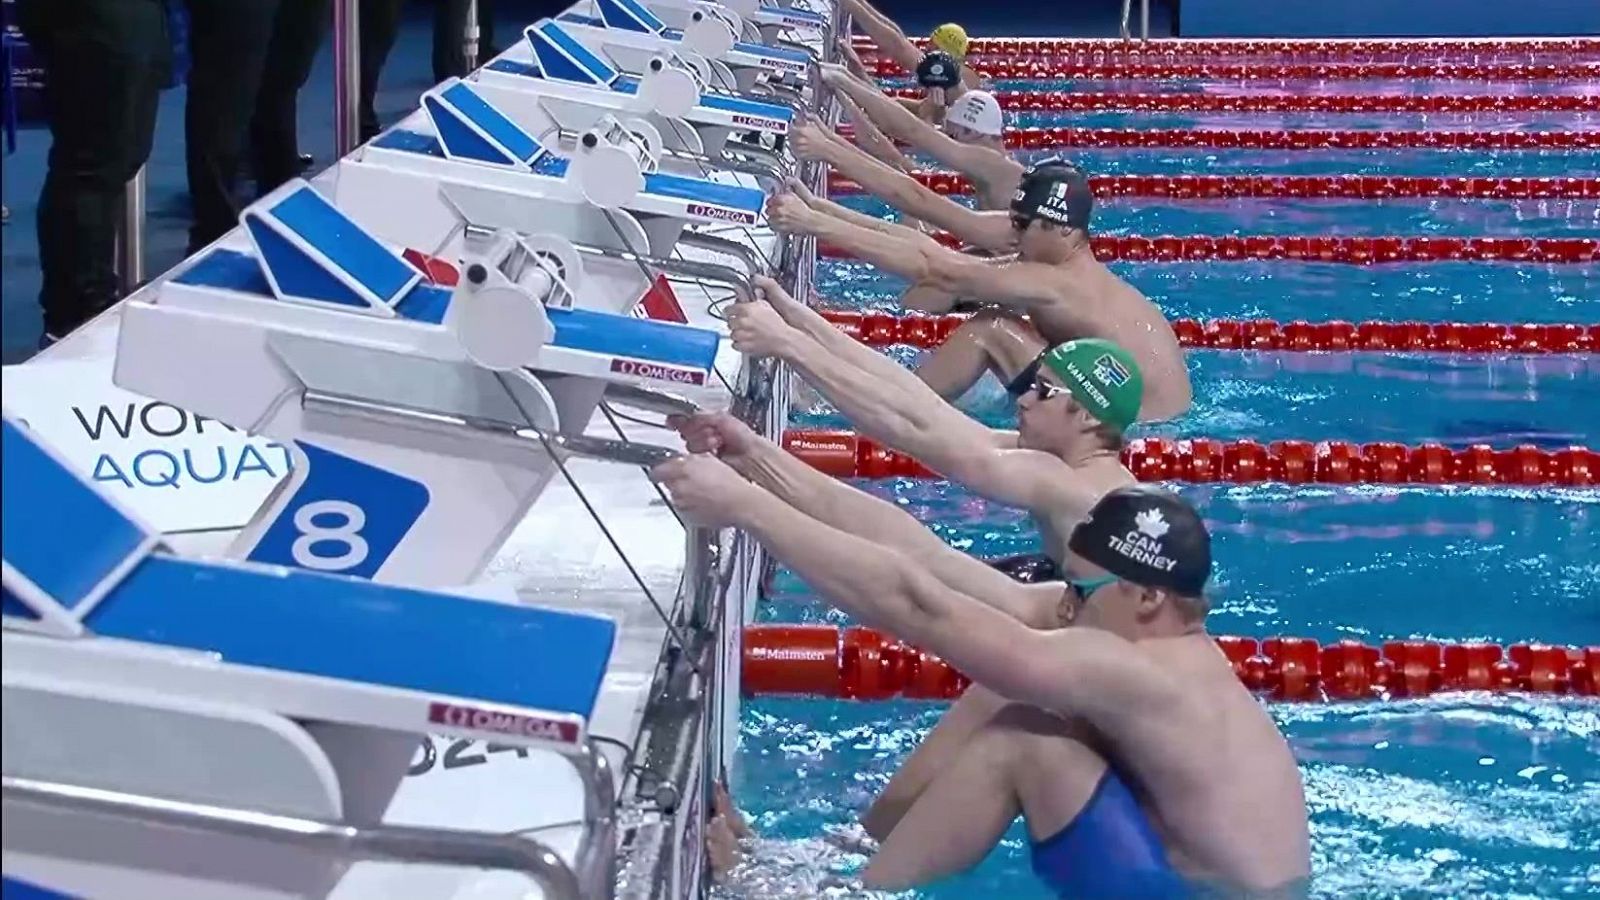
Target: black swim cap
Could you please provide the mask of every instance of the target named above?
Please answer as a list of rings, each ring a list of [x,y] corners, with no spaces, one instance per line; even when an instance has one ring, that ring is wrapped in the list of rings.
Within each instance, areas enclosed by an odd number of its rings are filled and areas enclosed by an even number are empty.
[[[1092,215],[1093,197],[1087,176],[1077,167],[1058,158],[1053,158],[1035,164],[1025,171],[1010,204],[1012,214],[1025,220],[1042,219],[1065,227],[1087,230]]]
[[[943,51],[935,50],[925,54],[915,70],[918,84],[925,88],[953,88],[961,83],[960,63],[949,54]]]
[[[1068,541],[1070,551],[1121,579],[1143,587],[1167,589],[1186,597],[1201,597],[1212,568],[1209,532],[1193,506],[1175,494],[1150,486],[1136,485],[1113,490],[1096,504],[1085,521],[1074,529]]]

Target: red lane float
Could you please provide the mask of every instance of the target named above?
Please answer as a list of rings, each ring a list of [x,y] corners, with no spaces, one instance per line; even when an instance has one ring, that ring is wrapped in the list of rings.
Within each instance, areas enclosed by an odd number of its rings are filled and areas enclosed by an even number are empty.
[[[1278,637],[1259,641],[1248,637],[1218,636],[1215,640],[1246,687],[1280,701],[1332,701],[1422,697],[1445,692],[1470,691],[1523,692],[1596,696],[1600,664],[1600,647],[1576,647],[1530,644],[1451,643],[1415,640],[1391,641],[1375,646],[1348,639],[1324,646],[1308,638]],[[972,682],[942,659],[869,628],[822,625],[750,625],[743,630],[742,693],[747,697],[782,695],[817,696],[858,700],[911,699],[952,700],[961,695]]]
[[[1584,37],[1515,39],[1493,38],[1408,39],[1184,39],[1129,40],[1094,38],[1054,38],[980,37],[969,40],[968,57],[992,55],[1008,58],[1037,56],[1098,55],[1106,59],[1169,59],[1205,57],[1239,58],[1284,55],[1302,59],[1360,59],[1392,54],[1458,57],[1472,55],[1525,54],[1593,57],[1600,54],[1600,39]],[[852,35],[852,46],[858,51],[876,49],[869,37]],[[913,40],[923,50],[931,45],[926,37]]]
[[[1095,236],[1090,239],[1094,254],[1100,261],[1288,260],[1349,264],[1461,260],[1554,263],[1588,263],[1600,260],[1600,238],[1535,238],[1355,236],[1180,236]],[[819,255],[830,258],[851,258],[841,247],[818,243]],[[963,244],[951,234],[940,232],[933,236],[946,246],[959,247]]]
[[[1354,323],[1339,321],[1320,322],[1216,319],[1206,321],[1179,318],[1171,323],[1182,346],[1195,348],[1308,351],[1387,350],[1461,353],[1600,353],[1600,325],[1554,324],[1444,323],[1373,321]],[[854,338],[876,348],[904,344],[928,349],[943,343],[968,317],[963,315],[894,315],[889,313],[823,309],[824,317]]]
[[[1420,198],[1514,199],[1579,199],[1600,198],[1600,178],[1570,177],[1495,177],[1371,176],[1348,175],[1328,176],[1233,176],[1191,175],[1136,175],[1092,176],[1089,183],[1096,197],[1243,198],[1330,198],[1353,199]],[[971,194],[975,188],[961,173],[945,170],[925,170],[912,173],[919,183],[942,195]],[[858,182],[833,174],[827,183],[831,194],[862,194]]]
[[[1600,130],[1548,131],[1494,131],[1346,130],[1324,129],[1290,130],[1184,129],[1134,129],[1046,127],[1007,129],[1004,136],[1007,146],[1013,149],[1096,148],[1189,148],[1301,150],[1347,149],[1396,149],[1400,148],[1512,150],[1545,149],[1600,149]],[[853,135],[853,128],[846,123],[837,129],[842,134]]]
[[[994,96],[1007,112],[1034,111],[1255,112],[1322,112],[1345,113],[1402,112],[1455,113],[1498,111],[1593,111],[1595,97],[1576,95],[1396,95],[1372,94],[1328,95],[1224,94],[1190,93],[1178,94],[1150,93],[1039,91],[997,91]],[[884,91],[891,97],[920,98],[921,88],[895,88]]]
[[[1066,61],[1036,57],[1009,58],[982,56],[968,58],[967,65],[986,78],[1014,80],[1209,79],[1237,81],[1280,79],[1438,79],[1505,82],[1550,79],[1590,79],[1600,77],[1600,63],[1567,61],[1534,63],[1476,62],[1278,62],[1254,63],[1207,62],[1157,62],[1121,59],[1101,62]],[[879,56],[863,57],[862,61],[869,74],[881,78],[904,78],[911,74],[893,59]]]
[[[1145,482],[1223,483],[1496,485],[1586,487],[1600,483],[1600,452],[1579,445],[1549,451],[1529,444],[1499,450],[1483,443],[1454,449],[1432,441],[1413,446],[1390,442],[1358,443],[1343,441],[1280,440],[1264,444],[1248,439],[1238,440],[1141,438],[1130,441],[1120,459],[1136,478]],[[941,476],[907,454],[886,447],[873,440],[847,431],[794,429],[784,433],[783,447],[810,466],[833,477],[931,479]]]

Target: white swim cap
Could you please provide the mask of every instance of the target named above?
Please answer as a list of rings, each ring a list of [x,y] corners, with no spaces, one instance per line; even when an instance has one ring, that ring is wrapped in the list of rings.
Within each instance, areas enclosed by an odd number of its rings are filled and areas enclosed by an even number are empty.
[[[1003,119],[1000,105],[992,93],[980,90],[968,90],[948,110],[946,114],[947,121],[987,136],[1000,136],[1003,131]]]

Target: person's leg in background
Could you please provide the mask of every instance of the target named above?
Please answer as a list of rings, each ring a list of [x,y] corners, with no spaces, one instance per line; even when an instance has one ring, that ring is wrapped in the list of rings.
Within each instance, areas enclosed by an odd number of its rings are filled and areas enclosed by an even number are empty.
[[[44,312],[45,342],[61,338],[113,303],[118,295],[115,262],[116,236],[123,210],[125,185],[146,162],[151,149],[160,91],[167,80],[172,60],[165,13],[161,0],[20,0],[17,22],[40,55],[46,70],[46,115],[52,138],[37,219],[43,286],[40,299]]]
[[[250,127],[252,162],[258,195],[264,195],[290,179],[301,175],[312,161],[300,155],[298,142],[297,104],[300,91],[309,76],[314,60],[329,31],[331,0],[280,0],[265,59]]]
[[[464,39],[468,0],[435,0],[432,62],[435,82],[441,82],[450,77],[462,77],[468,74],[464,52]],[[493,34],[493,0],[477,0],[479,64],[496,55]]]
[[[375,110],[375,98],[381,73],[398,34],[402,0],[361,0],[359,7],[360,96],[359,100],[360,138],[363,143],[376,136],[383,129]]]
[[[188,251],[192,254],[236,226],[239,211],[235,196],[240,161],[260,86],[280,0],[187,0],[190,15],[191,57],[185,125],[187,177],[193,211]]]

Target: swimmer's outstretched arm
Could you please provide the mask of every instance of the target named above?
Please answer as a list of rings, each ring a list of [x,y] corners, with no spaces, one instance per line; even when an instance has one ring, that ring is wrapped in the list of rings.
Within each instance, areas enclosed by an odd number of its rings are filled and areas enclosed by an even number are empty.
[[[923,233],[912,227],[873,216],[851,209],[828,199],[818,197],[803,184],[796,179],[789,179],[788,187],[812,210],[870,230],[897,235],[907,238],[921,236]]]
[[[905,552],[936,577],[958,590],[972,593],[1022,621],[1046,627],[1051,623],[1063,585],[1023,585],[988,565],[949,546],[904,510],[814,469],[774,443],[760,436],[726,413],[702,413],[688,418],[676,418],[670,423],[680,431],[691,451],[716,450],[721,458],[741,474],[814,519],[867,540]]]
[[[1045,631],[1035,629],[960,591],[953,590],[899,551],[859,539],[807,516],[714,460],[677,461],[680,483],[695,481],[697,485],[681,489],[670,477],[663,479],[675,496],[684,489],[697,499],[681,507],[691,519],[743,527],[831,603],[866,622],[940,656],[977,682],[1010,699],[1067,715],[1081,715],[1112,739],[1148,738],[1141,728],[1165,736],[1186,717],[1181,697],[1166,676],[1142,658],[1127,641],[1102,629],[1068,628]],[[686,472],[690,468],[703,469],[706,462],[726,472]]]
[[[1052,266],[1021,261],[998,264],[944,247],[927,235],[884,234],[840,219],[799,210],[797,204],[780,195],[768,201],[769,222],[781,232],[809,234],[849,251],[860,260],[924,286],[958,296],[967,296],[1025,311],[1059,304],[1059,276]]]
[[[826,65],[822,69],[822,77],[826,83],[850,97],[888,135],[932,156],[941,163],[976,180],[988,178],[997,155],[1004,156],[991,148],[958,142],[873,86],[853,77],[842,66]],[[1021,164],[1016,164],[1018,175],[1022,170]]]
[[[860,26],[881,52],[909,71],[915,71],[923,56],[923,51],[916,46],[896,23],[864,0],[842,0],[843,7],[850,15],[856,25]]]
[[[914,169],[914,165],[865,113],[848,95],[841,93],[837,95],[847,120],[854,126],[856,145],[876,159],[899,171],[910,171]]]
[[[883,53],[893,59],[907,71],[915,71],[923,56],[923,51],[909,39],[897,24],[864,0],[841,0],[845,9],[879,49]],[[983,79],[968,67],[962,66],[962,81],[970,88],[979,88]]]
[[[844,176],[857,182],[864,189],[904,213],[949,231],[965,243],[995,252],[1015,252],[1016,235],[1007,212],[980,212],[938,194],[904,172],[896,170],[872,158],[861,150],[811,124],[807,124],[796,130],[806,134],[803,153],[822,159]]]

